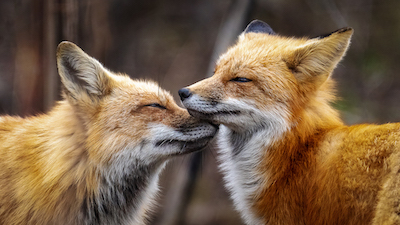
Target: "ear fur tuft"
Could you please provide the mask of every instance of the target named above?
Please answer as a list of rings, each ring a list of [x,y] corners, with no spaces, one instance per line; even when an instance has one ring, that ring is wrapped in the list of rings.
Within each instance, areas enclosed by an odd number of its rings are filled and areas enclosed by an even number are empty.
[[[317,85],[321,85],[329,76],[343,57],[347,51],[353,31],[353,28],[344,28],[327,35],[321,36],[308,40],[305,44],[298,47],[288,56],[284,60],[291,71],[292,71],[300,83],[313,81]]]

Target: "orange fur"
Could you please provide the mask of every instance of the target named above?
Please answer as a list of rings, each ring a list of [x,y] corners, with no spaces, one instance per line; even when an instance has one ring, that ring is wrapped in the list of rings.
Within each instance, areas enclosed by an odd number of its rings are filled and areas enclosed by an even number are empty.
[[[157,190],[158,176],[169,158],[201,149],[215,134],[216,128],[190,116],[187,111],[177,106],[170,94],[153,82],[147,81],[132,80],[126,75],[111,73],[96,60],[90,57],[75,45],[69,42],[64,42],[59,45],[57,53],[58,67],[64,89],[63,94],[64,98],[47,114],[25,118],[5,116],[0,118],[0,224],[14,225],[25,224],[119,224],[144,224]]]
[[[400,167],[400,124],[346,126],[339,118],[338,112],[329,105],[335,99],[334,82],[330,77],[332,72],[347,50],[352,33],[352,28],[344,28],[324,37],[312,38],[288,38],[277,35],[264,23],[259,21],[251,23],[236,44],[220,57],[213,76],[180,90],[182,102],[192,115],[221,124],[218,140],[221,156],[221,167],[236,207],[247,224],[400,224]]]

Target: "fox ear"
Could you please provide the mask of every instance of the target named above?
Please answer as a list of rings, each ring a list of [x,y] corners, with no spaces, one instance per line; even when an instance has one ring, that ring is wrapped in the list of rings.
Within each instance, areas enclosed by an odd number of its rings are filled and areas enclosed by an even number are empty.
[[[258,20],[252,20],[254,21],[250,22],[246,28],[243,33],[264,33],[272,35],[275,35],[275,33],[270,26],[266,23],[262,21]]]
[[[325,82],[345,54],[350,42],[350,39],[353,33],[353,28],[343,28],[330,34],[308,40],[305,44],[296,48],[293,53],[292,53],[284,59],[288,67],[294,74],[300,83],[309,82],[311,81],[318,86]]]
[[[65,41],[60,43],[57,49],[57,59],[58,71],[66,91],[67,96],[70,97],[76,101],[83,100],[90,100],[92,101],[97,99],[109,92],[109,88],[110,78],[107,74],[107,72],[99,62],[85,53],[84,51],[74,44],[70,42]]]

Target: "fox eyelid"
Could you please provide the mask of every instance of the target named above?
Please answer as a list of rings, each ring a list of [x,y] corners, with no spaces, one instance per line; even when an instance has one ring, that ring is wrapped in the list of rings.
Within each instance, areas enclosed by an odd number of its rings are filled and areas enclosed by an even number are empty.
[[[166,107],[157,103],[153,103],[149,104],[143,106],[153,107],[161,109],[166,109]]]
[[[253,80],[247,78],[241,77],[237,77],[232,79],[229,81],[242,82],[240,83],[249,82]]]

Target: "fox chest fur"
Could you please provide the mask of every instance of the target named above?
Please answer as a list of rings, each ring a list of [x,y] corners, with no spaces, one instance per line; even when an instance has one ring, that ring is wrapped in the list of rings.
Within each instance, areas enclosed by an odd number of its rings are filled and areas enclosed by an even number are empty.
[[[398,172],[400,168],[400,147],[395,145],[400,139],[400,123],[378,126],[359,125],[364,129],[362,135],[355,131],[355,127],[338,127],[324,133],[318,133],[305,143],[295,144],[302,141],[285,138],[281,140],[272,138],[267,130],[261,130],[251,134],[239,134],[222,125],[218,134],[218,146],[220,150],[220,167],[224,174],[227,188],[231,191],[233,200],[237,209],[242,212],[244,220],[249,224],[371,224],[377,211],[383,204],[383,196],[388,195],[395,197],[400,193],[395,189],[390,191],[389,187],[397,187]],[[397,205],[396,201],[392,199],[392,204]],[[378,144],[379,148],[374,147]]]

